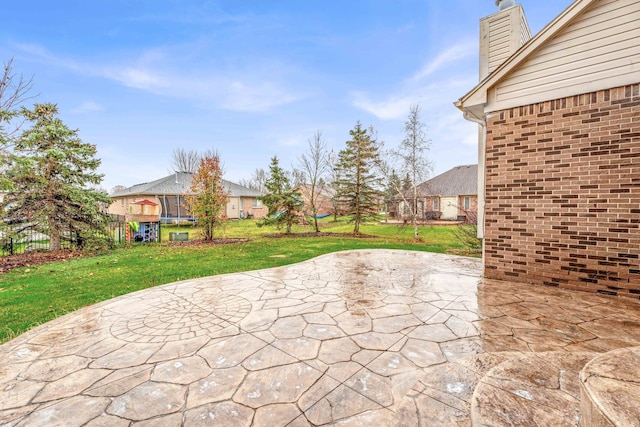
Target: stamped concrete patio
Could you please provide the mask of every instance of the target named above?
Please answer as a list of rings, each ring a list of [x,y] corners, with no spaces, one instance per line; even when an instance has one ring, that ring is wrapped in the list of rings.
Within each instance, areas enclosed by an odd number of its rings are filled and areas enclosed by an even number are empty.
[[[640,396],[637,369],[640,351],[626,348],[640,345],[640,305],[597,295],[501,282],[481,281],[481,260],[409,251],[369,250],[335,253],[287,267],[190,280],[141,291],[91,306],[54,320],[0,346],[0,426],[198,426],[307,426],[311,425],[370,426],[534,425],[577,426],[582,418],[597,421],[614,419],[622,425],[638,425],[633,413]],[[606,387],[618,386],[614,399],[592,380],[604,381]],[[612,362],[597,359],[618,348]]]

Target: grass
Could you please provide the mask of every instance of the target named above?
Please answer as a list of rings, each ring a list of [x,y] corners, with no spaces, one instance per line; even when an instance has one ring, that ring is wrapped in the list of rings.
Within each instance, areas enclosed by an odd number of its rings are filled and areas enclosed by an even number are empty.
[[[226,245],[173,246],[167,244],[141,244],[121,247],[111,252],[96,256],[70,259],[62,262],[16,269],[0,276],[0,342],[4,342],[40,324],[77,309],[137,290],[186,279],[221,274],[275,267],[302,261],[327,253],[351,249],[380,248],[413,250],[444,253],[461,249],[452,227],[443,226],[421,227],[420,232],[423,241],[416,243],[412,241],[413,231],[411,227],[371,224],[362,227],[361,233],[375,235],[375,238],[335,237],[292,237],[268,238],[263,235],[279,231],[272,227],[257,227],[253,219],[229,223],[220,231],[221,237],[251,237],[250,242]],[[326,219],[322,223],[322,231],[341,232],[352,232],[352,225],[343,220],[336,222]],[[165,227],[163,231],[167,233],[166,243],[169,231],[189,231],[189,239],[195,238],[196,229],[189,227]],[[312,231],[311,227],[296,226],[293,232]]]

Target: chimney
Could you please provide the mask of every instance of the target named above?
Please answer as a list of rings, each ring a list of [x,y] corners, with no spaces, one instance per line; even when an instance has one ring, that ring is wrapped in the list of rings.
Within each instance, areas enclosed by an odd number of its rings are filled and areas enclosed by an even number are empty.
[[[499,11],[480,20],[480,82],[503,63],[531,38],[530,30],[521,4],[516,5],[514,0],[495,0],[495,4],[499,7]]]
[[[511,7],[515,5],[515,1],[513,0],[495,0],[495,4],[499,7],[499,10],[503,10],[507,8]]]

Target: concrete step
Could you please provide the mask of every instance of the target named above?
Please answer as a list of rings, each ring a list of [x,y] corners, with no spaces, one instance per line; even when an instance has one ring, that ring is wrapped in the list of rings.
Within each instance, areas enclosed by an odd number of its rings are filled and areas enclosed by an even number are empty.
[[[471,403],[474,390],[479,380],[493,367],[505,361],[522,354],[518,352],[498,352],[494,353],[485,353],[443,364],[430,367],[425,369],[413,387],[398,404],[394,418],[393,426],[423,426],[427,427],[448,426],[471,426]]]
[[[529,353],[511,358],[493,367],[479,380],[473,394],[471,408],[472,426],[579,426],[581,422],[579,374],[583,367],[598,354],[591,352],[572,352],[557,351],[553,352]]]
[[[630,347],[611,351],[600,355],[587,363],[580,373],[581,399],[581,408],[583,416],[583,426],[587,427],[632,426],[640,426],[640,347]]]
[[[508,352],[486,353],[427,368],[397,407],[394,420],[394,426],[465,426],[580,426],[583,418],[580,405],[580,371],[601,353],[553,351],[536,353]]]

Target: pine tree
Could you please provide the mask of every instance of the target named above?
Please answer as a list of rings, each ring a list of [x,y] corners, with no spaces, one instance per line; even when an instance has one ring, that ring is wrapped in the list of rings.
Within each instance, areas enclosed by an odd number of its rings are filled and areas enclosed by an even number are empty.
[[[373,172],[375,166],[379,161],[379,147],[372,128],[368,130],[363,129],[361,123],[357,122],[356,126],[350,132],[351,139],[346,142],[347,147],[339,152],[337,166],[338,172],[337,192],[339,200],[348,208],[348,214],[352,215],[354,223],[354,234],[358,234],[360,225],[365,220],[378,214],[382,197],[382,179]]]
[[[268,194],[260,198],[268,208],[268,215],[260,225],[274,223],[279,226],[285,223],[286,227],[286,233],[290,233],[293,223],[296,218],[296,214],[303,206],[301,194],[292,187],[290,181],[285,172],[279,165],[279,159],[275,155],[271,160],[269,171],[269,175],[265,181],[265,185]]]
[[[78,130],[70,130],[57,116],[58,110],[54,104],[36,104],[32,110],[23,109],[22,114],[32,125],[16,141],[6,175],[12,184],[12,190],[5,198],[1,206],[6,212],[6,220],[27,223],[34,229],[48,235],[50,239],[50,250],[60,250],[62,239],[78,238],[77,243],[105,237],[108,217],[101,209],[101,203],[108,204],[111,200],[107,193],[91,187],[99,185],[103,176],[95,172],[101,162],[95,157],[96,146],[81,141],[77,134]]]
[[[191,212],[198,221],[198,225],[202,228],[203,238],[208,241],[213,240],[215,227],[224,219],[225,215],[224,211],[228,198],[228,193],[225,188],[222,181],[222,169],[220,165],[220,161],[217,155],[213,154],[202,157],[199,161],[199,165],[192,177],[189,194],[185,194],[185,198],[189,204]]]
[[[396,195],[398,194],[398,190],[401,186],[401,181],[395,170],[391,170],[387,179],[388,180],[384,191],[385,202],[387,211],[393,210],[396,203]]]

